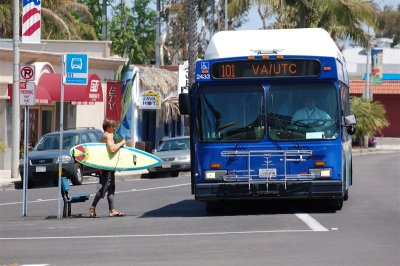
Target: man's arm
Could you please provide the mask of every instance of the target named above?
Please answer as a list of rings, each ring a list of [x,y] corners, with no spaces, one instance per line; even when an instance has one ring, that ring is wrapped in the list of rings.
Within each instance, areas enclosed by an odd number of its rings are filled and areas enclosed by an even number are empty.
[[[105,139],[106,137],[106,145],[109,152],[114,153],[119,150],[122,146],[126,144],[125,138],[120,142],[116,144],[114,143],[113,136],[112,134],[106,134]]]

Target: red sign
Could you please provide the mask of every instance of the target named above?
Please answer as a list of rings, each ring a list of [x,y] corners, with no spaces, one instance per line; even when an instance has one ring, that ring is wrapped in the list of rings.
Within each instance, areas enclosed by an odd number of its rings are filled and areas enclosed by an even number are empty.
[[[34,80],[34,67],[29,65],[23,65],[25,66],[21,66],[20,71],[20,75],[21,79],[27,81]]]
[[[112,119],[116,121],[120,120],[121,111],[122,91],[122,82],[118,81],[114,81],[112,82],[107,82],[106,104],[106,118]]]

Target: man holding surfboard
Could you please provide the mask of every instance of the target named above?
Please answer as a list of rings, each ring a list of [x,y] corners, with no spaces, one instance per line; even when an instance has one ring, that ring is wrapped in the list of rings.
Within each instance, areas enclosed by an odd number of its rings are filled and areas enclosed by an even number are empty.
[[[109,170],[102,170],[100,175],[101,181],[101,186],[97,192],[93,201],[92,205],[89,210],[90,210],[90,218],[97,218],[96,209],[97,204],[101,198],[104,198],[106,193],[109,206],[109,217],[121,217],[125,215],[114,208],[115,179],[115,171]],[[118,151],[122,146],[126,144],[126,140],[124,139],[120,142],[116,144],[114,141],[114,134],[116,125],[116,121],[107,118],[103,121],[103,125],[102,125],[104,132],[102,136],[102,142],[106,143],[106,147],[110,153],[114,153]]]

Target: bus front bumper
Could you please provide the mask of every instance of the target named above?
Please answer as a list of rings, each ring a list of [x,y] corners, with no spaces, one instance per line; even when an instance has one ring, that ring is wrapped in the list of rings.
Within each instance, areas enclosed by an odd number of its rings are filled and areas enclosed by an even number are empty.
[[[284,199],[307,198],[314,198],[337,199],[343,197],[342,181],[333,181],[291,181],[286,183],[286,189],[284,183],[266,184],[259,183],[255,184],[250,184],[247,182],[212,183],[203,183],[195,185],[195,198],[200,201],[217,200],[228,200],[251,199],[261,199],[280,198]]]

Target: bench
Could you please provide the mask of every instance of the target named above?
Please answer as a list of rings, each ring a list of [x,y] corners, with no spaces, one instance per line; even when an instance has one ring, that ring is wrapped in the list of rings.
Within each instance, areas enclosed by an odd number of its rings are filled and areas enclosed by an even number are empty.
[[[89,199],[90,195],[89,193],[84,194],[70,195],[69,194],[70,186],[66,177],[61,177],[61,189],[62,197],[64,202],[63,213],[63,217],[71,216],[71,204],[74,203],[80,202],[84,202]]]

